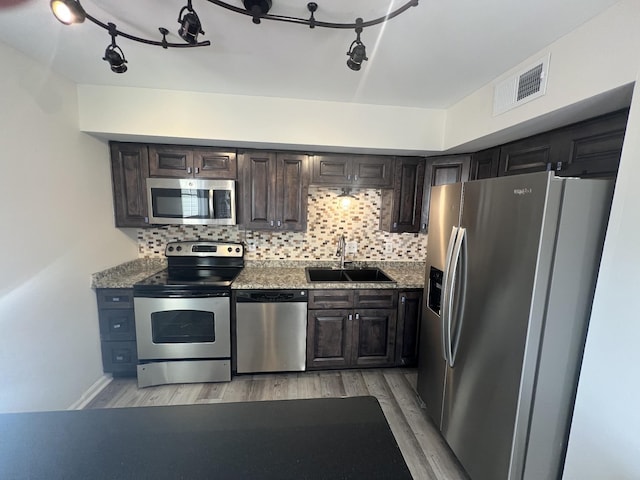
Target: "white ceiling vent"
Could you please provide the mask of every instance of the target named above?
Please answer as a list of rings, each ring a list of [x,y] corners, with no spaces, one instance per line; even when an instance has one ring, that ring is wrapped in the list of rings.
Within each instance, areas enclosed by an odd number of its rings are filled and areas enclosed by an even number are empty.
[[[520,72],[502,81],[494,87],[494,95],[493,114],[494,116],[505,112],[515,107],[541,96],[545,94],[548,75],[549,55],[547,56]]]

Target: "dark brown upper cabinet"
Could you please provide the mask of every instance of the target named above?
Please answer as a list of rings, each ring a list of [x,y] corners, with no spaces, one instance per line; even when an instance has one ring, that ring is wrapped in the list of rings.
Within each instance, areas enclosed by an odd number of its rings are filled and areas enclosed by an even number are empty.
[[[132,143],[111,142],[110,145],[115,227],[148,227],[148,213],[146,187],[146,179],[149,174],[148,154],[147,145]]]
[[[422,208],[420,232],[426,233],[428,229],[431,187],[435,186],[461,182],[469,180],[471,160],[471,155],[450,155],[452,156],[432,157],[426,159],[426,166]]]
[[[597,177],[611,177],[617,174],[625,133],[629,109],[625,109],[558,130],[557,134],[564,148],[561,160],[554,167],[558,176]]]
[[[480,151],[472,154],[470,174],[470,180],[476,180],[497,177],[498,175],[500,152],[500,147],[497,147]]]
[[[352,187],[391,188],[393,183],[393,157],[389,156],[337,154],[321,154],[312,156],[311,177],[311,184],[321,186]]]
[[[219,149],[212,147],[194,147],[171,145],[149,145],[149,164],[150,176],[155,177],[197,178],[220,179],[237,179],[237,166],[236,151]]]
[[[246,228],[260,230],[306,231],[309,178],[308,169],[308,155],[295,153],[260,151],[244,151],[239,156],[241,172],[240,176],[238,201],[240,209],[240,223]]]
[[[498,175],[502,176],[528,173],[551,170],[553,165],[561,158],[562,150],[557,138],[549,132],[543,134],[537,135],[513,142],[501,146],[500,151],[499,168]]]
[[[383,189],[381,198],[380,229],[384,231],[396,233],[416,233],[420,231],[424,184],[425,178],[425,159],[421,157],[397,157],[395,161],[393,189]]]

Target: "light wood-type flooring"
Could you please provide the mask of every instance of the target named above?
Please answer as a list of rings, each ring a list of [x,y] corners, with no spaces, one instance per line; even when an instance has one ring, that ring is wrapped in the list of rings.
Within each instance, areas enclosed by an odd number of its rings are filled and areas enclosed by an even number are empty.
[[[136,380],[131,378],[116,378],[95,398],[85,408],[108,408],[252,401],[374,395],[378,400],[410,470],[415,480],[448,480],[467,479],[466,475],[420,404],[415,389],[417,374],[415,369],[394,368],[271,374],[247,375],[235,376],[231,382],[221,383],[167,385],[138,389]]]

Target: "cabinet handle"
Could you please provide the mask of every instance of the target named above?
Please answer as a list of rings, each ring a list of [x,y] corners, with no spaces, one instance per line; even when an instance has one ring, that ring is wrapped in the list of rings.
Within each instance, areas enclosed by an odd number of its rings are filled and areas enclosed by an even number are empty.
[[[192,169],[191,167],[187,167],[187,173],[190,174],[192,173]]]
[[[348,174],[347,176],[347,180],[350,181],[351,181],[351,174]]]
[[[121,298],[119,297],[111,297],[111,301],[114,302],[120,302]]]
[[[358,175],[356,175],[358,174],[354,175],[354,181],[358,181]]]
[[[404,304],[406,299],[405,295],[404,297],[403,295],[401,298],[401,303]]]
[[[564,162],[561,161],[557,162],[556,167],[556,171],[561,171],[562,169],[563,163]]]
[[[282,223],[279,219],[277,222],[277,226],[279,229],[282,225]]]
[[[121,325],[122,324],[118,323],[113,325],[113,329],[117,329],[121,328]]]
[[[348,320],[351,321],[353,320],[353,315],[351,314],[348,315]]]
[[[274,222],[272,219],[270,222],[270,226],[273,227],[274,226]]]
[[[195,169],[195,173],[198,174],[200,170],[199,167],[196,167]]]
[[[148,217],[144,217],[144,223],[147,224],[149,223],[149,221]]]
[[[355,315],[355,319],[358,320],[360,319],[360,317],[359,313],[356,313]]]
[[[394,222],[393,224],[393,228],[396,229],[397,229],[398,225],[397,222]]]

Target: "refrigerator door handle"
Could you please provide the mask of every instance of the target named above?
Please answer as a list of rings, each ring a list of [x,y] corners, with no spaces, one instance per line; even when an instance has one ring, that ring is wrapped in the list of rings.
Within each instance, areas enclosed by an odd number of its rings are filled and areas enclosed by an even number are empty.
[[[445,263],[443,278],[443,288],[441,304],[442,306],[441,312],[442,334],[442,355],[445,361],[449,362],[449,358],[448,354],[449,350],[447,346],[449,343],[448,333],[449,329],[448,327],[450,318],[450,309],[449,311],[450,302],[449,298],[451,294],[450,284],[452,276],[451,265],[454,248],[458,232],[458,227],[454,226],[452,229],[447,249]]]
[[[451,275],[452,275],[450,296],[449,299],[450,303],[448,308],[449,312],[447,354],[450,368],[454,366],[459,343],[460,334],[462,327],[462,321],[461,308],[464,304],[466,293],[466,269],[467,271],[466,228],[459,228],[453,255],[453,262],[451,266]],[[460,281],[456,288],[458,266],[460,266],[459,272],[459,279]],[[455,331],[453,331],[454,321],[455,320]],[[454,344],[454,336],[455,338],[455,347]],[[454,298],[456,301],[454,306]],[[456,297],[456,290],[458,294]],[[453,318],[455,312],[455,318]]]

